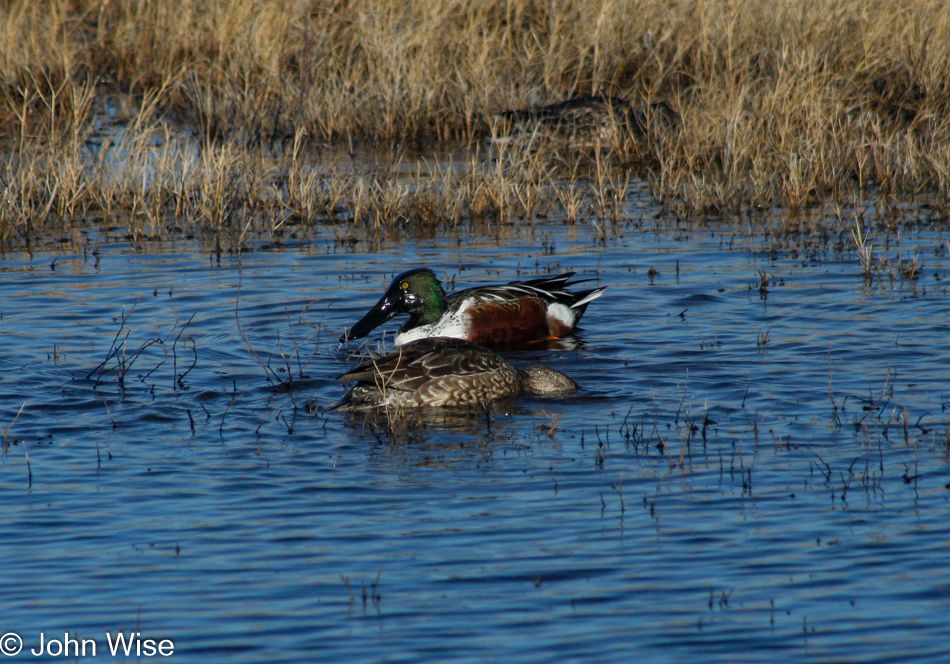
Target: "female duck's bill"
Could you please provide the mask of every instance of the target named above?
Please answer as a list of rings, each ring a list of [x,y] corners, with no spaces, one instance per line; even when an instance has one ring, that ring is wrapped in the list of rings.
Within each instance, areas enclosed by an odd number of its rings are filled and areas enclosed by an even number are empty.
[[[427,268],[418,268],[401,274],[395,278],[384,295],[370,311],[339,339],[341,343],[366,336],[375,328],[400,314],[407,314],[410,318],[401,327],[395,339],[395,345],[399,346],[414,340],[433,337],[451,337],[490,347],[501,347],[541,340],[556,339],[573,332],[589,303],[603,294],[605,287],[581,291],[569,291],[566,287],[582,281],[568,282],[574,272],[500,285],[477,287],[446,295],[434,272]]]
[[[379,408],[460,407],[484,406],[494,401],[511,399],[523,394],[550,396],[570,394],[578,390],[577,384],[566,375],[543,365],[532,365],[519,370],[491,350],[462,340],[451,338],[427,338],[408,343],[377,359],[369,361],[340,376],[339,380],[357,383],[333,409],[351,411],[367,410]]]

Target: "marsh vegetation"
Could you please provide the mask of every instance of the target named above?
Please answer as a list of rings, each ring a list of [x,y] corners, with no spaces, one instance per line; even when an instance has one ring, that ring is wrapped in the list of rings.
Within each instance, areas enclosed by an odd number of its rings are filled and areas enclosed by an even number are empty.
[[[502,2],[293,0],[185,0],[174,4],[133,0],[10,0],[0,14],[0,241],[3,247],[81,240],[86,228],[108,229],[136,241],[185,235],[206,238],[224,250],[239,248],[249,236],[275,241],[312,234],[329,221],[342,241],[395,232],[432,233],[462,225],[495,224],[540,217],[592,222],[595,233],[607,234],[612,220],[622,217],[631,182],[647,181],[651,195],[677,219],[694,219],[701,214],[781,209],[786,230],[812,232],[816,225],[797,222],[809,209],[847,235],[871,201],[881,223],[901,223],[900,201],[927,196],[929,221],[945,224],[950,183],[950,14],[939,0],[880,3],[864,0],[708,1],[587,0]],[[665,101],[680,115],[676,127],[650,122],[643,137],[617,136],[591,148],[537,136],[498,147],[499,112],[596,94],[619,97],[644,110]],[[830,201],[849,207],[843,220],[821,207]]]
[[[796,661],[937,661],[948,651],[947,467],[950,462],[950,352],[947,335],[950,17],[938,1],[735,0],[381,1],[367,0],[8,0],[0,9],[0,486],[4,605],[21,634],[97,634],[107,628],[176,639],[176,651],[235,662],[300,662],[317,650],[330,661],[376,661],[381,651],[416,660],[461,653],[473,661],[762,661],[781,651]],[[505,354],[513,366],[547,363],[578,381],[578,394],[441,413],[332,411],[346,390],[335,378],[360,362],[359,351],[384,350],[396,326],[375,330],[363,345],[336,341],[381,295],[396,272],[430,266],[448,291],[571,271],[609,289],[591,307],[572,343]],[[623,99],[643,114],[634,132],[595,132],[593,141],[530,124],[543,113],[501,113],[591,97]],[[517,134],[500,120],[528,118]]]

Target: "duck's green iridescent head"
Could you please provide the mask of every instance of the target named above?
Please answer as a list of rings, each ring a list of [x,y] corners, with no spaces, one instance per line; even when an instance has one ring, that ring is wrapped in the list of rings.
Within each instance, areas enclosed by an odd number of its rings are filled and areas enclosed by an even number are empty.
[[[417,268],[403,273],[395,278],[384,295],[374,307],[344,335],[340,339],[341,343],[350,340],[365,337],[375,328],[400,314],[408,314],[410,318],[402,329],[406,330],[435,322],[445,312],[447,305],[446,295],[434,272],[427,268]]]

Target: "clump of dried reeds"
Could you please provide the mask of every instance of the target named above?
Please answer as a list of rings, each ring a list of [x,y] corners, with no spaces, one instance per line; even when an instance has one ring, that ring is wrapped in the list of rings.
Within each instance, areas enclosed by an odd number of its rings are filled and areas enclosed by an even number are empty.
[[[322,220],[361,224],[372,232],[414,227],[424,230],[471,220],[510,220],[560,212],[569,220],[595,215],[601,232],[622,210],[624,184],[632,174],[651,179],[656,196],[685,213],[781,205],[798,209],[872,185],[884,193],[934,191],[945,202],[950,192],[950,15],[940,0],[879,3],[872,0],[683,0],[473,1],[183,0],[174,4],[133,0],[10,0],[0,20],[0,243],[9,247],[42,232],[70,232],[81,223],[119,224],[134,241],[191,228],[240,243],[249,232],[275,235]],[[498,111],[593,94],[619,95],[642,109],[659,98],[669,101],[681,118],[675,129],[656,122],[644,137],[590,152],[533,145],[510,148],[494,162],[476,155],[468,172],[436,168],[407,178],[399,164],[413,151],[437,145],[476,144],[489,138]],[[374,155],[370,165],[355,166],[355,155]]]

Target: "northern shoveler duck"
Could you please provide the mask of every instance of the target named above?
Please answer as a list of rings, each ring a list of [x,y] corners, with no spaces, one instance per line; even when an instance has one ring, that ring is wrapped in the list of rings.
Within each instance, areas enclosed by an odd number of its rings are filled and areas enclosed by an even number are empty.
[[[572,332],[589,303],[603,294],[605,287],[573,292],[565,289],[574,272],[507,284],[470,288],[447,296],[432,269],[420,268],[402,273],[394,279],[385,294],[370,311],[339,339],[341,343],[367,336],[372,330],[399,314],[409,314],[409,319],[400,329],[394,340],[396,347],[414,340],[432,337],[452,337],[491,347],[501,347],[534,341],[558,338]]]
[[[626,135],[641,139],[647,134],[647,130],[654,118],[671,125],[679,118],[668,102],[662,101],[651,103],[646,112],[634,107],[627,101],[618,97],[600,95],[572,99],[547,105],[504,111],[498,114],[503,123],[500,133],[510,136],[516,133],[533,133],[539,130],[548,130],[577,139],[596,137],[605,142],[617,142]]]
[[[494,401],[514,398],[523,394],[550,396],[577,392],[578,385],[564,374],[543,365],[533,365],[520,369],[514,367],[497,354],[487,348],[454,338],[427,338],[406,343],[384,356],[364,363],[338,377],[342,381],[353,381],[357,383],[333,409],[355,411],[387,407],[407,408],[483,406]]]

